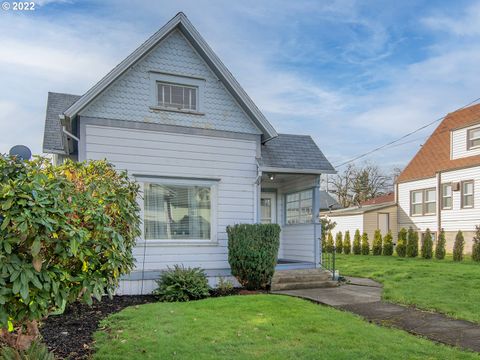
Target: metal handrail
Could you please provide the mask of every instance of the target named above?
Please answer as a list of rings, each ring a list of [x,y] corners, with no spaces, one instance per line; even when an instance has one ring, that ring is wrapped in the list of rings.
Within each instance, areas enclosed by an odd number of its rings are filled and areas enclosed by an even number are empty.
[[[337,280],[336,277],[336,248],[335,245],[331,251],[324,250],[326,251],[322,251],[322,257],[321,255],[322,260],[321,265],[324,269],[331,272],[332,274],[332,280]]]

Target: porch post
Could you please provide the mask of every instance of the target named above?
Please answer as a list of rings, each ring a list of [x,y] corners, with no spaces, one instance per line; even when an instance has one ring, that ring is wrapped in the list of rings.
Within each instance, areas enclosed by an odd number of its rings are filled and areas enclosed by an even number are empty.
[[[320,267],[320,262],[321,256],[320,251],[321,251],[319,238],[321,237],[321,226],[319,217],[320,215],[320,175],[318,175],[315,180],[312,214],[313,215],[314,233],[314,260],[316,268]]]

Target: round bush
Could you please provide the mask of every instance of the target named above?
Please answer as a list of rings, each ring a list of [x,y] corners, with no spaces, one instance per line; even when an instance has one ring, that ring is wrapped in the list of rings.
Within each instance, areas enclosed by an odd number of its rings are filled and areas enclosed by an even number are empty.
[[[205,272],[199,268],[186,268],[175,264],[173,268],[169,268],[163,272],[160,278],[157,282],[158,287],[154,292],[154,294],[158,295],[161,301],[172,302],[182,302],[201,299],[209,296],[209,287],[207,278]]]

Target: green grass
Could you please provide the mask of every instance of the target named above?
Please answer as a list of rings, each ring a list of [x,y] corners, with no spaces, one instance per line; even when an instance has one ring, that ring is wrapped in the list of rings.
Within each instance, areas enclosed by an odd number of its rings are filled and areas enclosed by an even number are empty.
[[[394,256],[378,256],[338,255],[337,260],[337,267],[342,275],[346,275],[371,278],[384,284],[383,297],[385,301],[415,306],[422,309],[440,312],[456,318],[480,322],[480,264],[467,260],[460,263],[454,262],[449,258],[442,260],[427,260],[419,258],[401,258]]]
[[[292,297],[273,295],[254,295],[216,298],[186,303],[156,303],[128,308],[107,318],[101,325],[105,328],[95,334],[96,348],[94,359],[318,359],[480,359],[480,355],[433,343],[398,330],[376,326],[366,322],[354,315]]]

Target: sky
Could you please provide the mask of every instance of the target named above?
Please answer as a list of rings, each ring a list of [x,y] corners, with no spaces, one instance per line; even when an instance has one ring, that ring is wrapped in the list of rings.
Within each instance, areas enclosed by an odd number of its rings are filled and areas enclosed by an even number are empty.
[[[47,95],[48,91],[83,94],[109,71],[178,12],[182,10],[230,70],[279,133],[310,134],[333,165],[337,165],[402,136],[480,97],[480,1],[346,1],[315,1],[301,0],[293,1],[253,0],[231,1],[129,1],[125,0],[79,1],[36,0],[34,11],[0,10],[0,153],[5,153],[15,144],[25,144],[36,154],[41,154]],[[434,125],[359,161],[368,160],[386,169],[404,167],[434,129]]]

